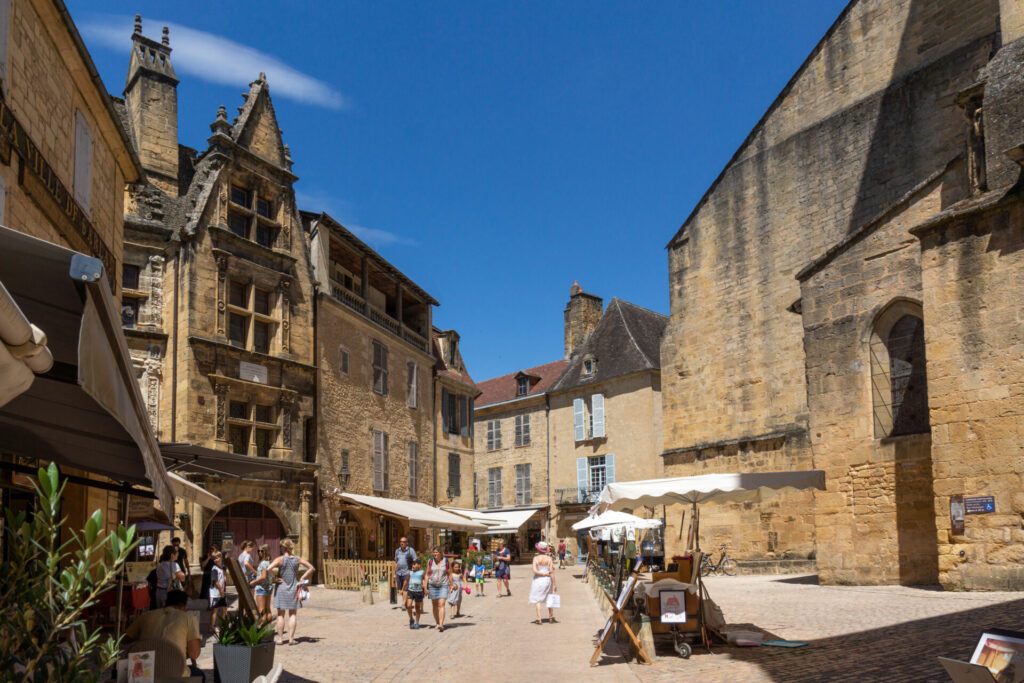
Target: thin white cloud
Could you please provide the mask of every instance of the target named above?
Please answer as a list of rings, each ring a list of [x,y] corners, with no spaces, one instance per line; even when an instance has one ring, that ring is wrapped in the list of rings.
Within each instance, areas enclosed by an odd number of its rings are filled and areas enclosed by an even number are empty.
[[[389,246],[416,246],[416,241],[395,232],[348,222],[345,217],[353,213],[352,203],[342,199],[338,199],[317,191],[297,191],[296,196],[296,201],[300,209],[307,211],[327,213],[362,240],[376,249]]]
[[[337,110],[348,107],[347,99],[330,85],[283,63],[274,56],[235,42],[225,37],[173,23],[147,19],[144,25],[146,36],[159,37],[160,27],[169,26],[175,71],[180,75],[188,74],[204,81],[228,85],[244,85],[254,80],[260,72],[265,72],[273,94],[309,104]],[[127,56],[130,46],[129,39],[132,29],[132,18],[113,15],[98,15],[87,18],[80,27],[90,44],[123,51]]]

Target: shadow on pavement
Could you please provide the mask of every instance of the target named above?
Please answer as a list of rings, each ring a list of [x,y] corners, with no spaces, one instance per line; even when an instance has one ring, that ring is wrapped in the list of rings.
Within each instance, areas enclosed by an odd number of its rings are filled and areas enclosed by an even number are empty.
[[[791,576],[777,579],[773,579],[774,582],[799,585],[820,585],[818,574],[809,574],[811,575]]]

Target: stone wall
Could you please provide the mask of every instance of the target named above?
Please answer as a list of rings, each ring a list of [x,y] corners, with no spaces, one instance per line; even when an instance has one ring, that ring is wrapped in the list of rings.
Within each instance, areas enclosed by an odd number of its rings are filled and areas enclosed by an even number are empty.
[[[939,578],[944,587],[954,589],[1021,590],[1024,586],[1024,370],[1024,338],[1021,331],[1024,311],[1024,203],[1018,189],[1003,200],[981,209],[952,216],[916,231],[921,241],[932,439]],[[991,514],[966,515],[964,535],[953,534],[950,519],[950,496],[995,496],[995,511]]]
[[[545,396],[534,396],[499,405],[478,407],[476,411],[474,428],[475,474],[477,484],[477,509],[488,508],[488,470],[500,466],[502,478],[502,507],[512,507],[516,505],[516,486],[515,465],[529,463],[531,472],[531,505],[549,504],[549,479],[548,450],[549,446],[548,417]],[[522,446],[515,446],[515,421],[516,415],[530,415],[530,444]],[[501,447],[493,450],[488,450],[487,437],[487,422],[500,419]]]

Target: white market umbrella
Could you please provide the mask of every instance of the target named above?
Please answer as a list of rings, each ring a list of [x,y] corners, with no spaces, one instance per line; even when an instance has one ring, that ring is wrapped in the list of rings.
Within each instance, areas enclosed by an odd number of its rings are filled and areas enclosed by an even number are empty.
[[[627,513],[615,510],[607,510],[597,515],[592,515],[572,525],[572,529],[577,531],[608,526],[630,526],[640,529],[651,529],[661,527],[663,521],[656,519],[646,519]]]
[[[691,503],[696,518],[698,504],[705,502],[742,502],[756,500],[772,492],[785,489],[812,489],[825,490],[825,472],[820,470],[801,471],[710,474],[694,476],[610,483],[605,486],[595,507],[604,510],[620,510],[624,508],[650,507],[683,503]],[[699,534],[695,528],[695,540],[699,551]]]

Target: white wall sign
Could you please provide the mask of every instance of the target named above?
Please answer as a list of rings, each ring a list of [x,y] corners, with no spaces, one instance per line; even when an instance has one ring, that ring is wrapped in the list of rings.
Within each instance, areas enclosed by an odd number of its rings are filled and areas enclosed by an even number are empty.
[[[239,378],[243,380],[267,384],[268,378],[267,367],[247,362],[239,362]]]

